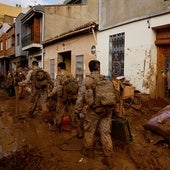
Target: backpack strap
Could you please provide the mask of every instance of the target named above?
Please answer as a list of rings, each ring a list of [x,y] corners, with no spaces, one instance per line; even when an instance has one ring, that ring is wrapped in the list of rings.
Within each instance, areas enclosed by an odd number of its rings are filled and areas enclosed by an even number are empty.
[[[86,78],[87,78],[85,82],[85,85],[86,89],[94,89],[96,85],[96,83],[95,78],[91,75],[87,75]]]
[[[95,89],[97,82],[101,80],[105,80],[108,78],[104,75],[100,74],[91,74],[86,76],[86,77],[93,79],[93,82],[91,82],[92,84],[92,88]],[[90,86],[89,85],[88,81],[86,86]]]

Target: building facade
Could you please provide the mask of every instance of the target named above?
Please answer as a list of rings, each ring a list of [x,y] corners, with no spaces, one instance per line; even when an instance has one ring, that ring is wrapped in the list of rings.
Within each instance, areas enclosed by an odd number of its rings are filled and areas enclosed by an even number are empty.
[[[102,0],[99,0],[99,31],[97,37],[97,58],[101,61],[103,74],[109,75],[113,77],[121,76],[125,76],[126,79],[141,92],[148,95],[153,98],[157,98],[159,97],[163,98],[167,97],[167,82],[166,78],[161,75],[161,69],[166,70],[168,64],[169,67],[169,59],[170,55],[169,51],[170,47],[170,1],[157,0],[153,2],[152,0],[144,0],[139,3],[134,0],[124,1],[119,2],[115,0],[110,0],[106,1]]]
[[[27,52],[28,66],[29,67],[30,67],[33,60],[37,60],[39,62],[39,66],[42,67],[43,67],[43,47],[41,43],[42,43],[44,35],[44,6],[38,5],[37,6],[33,6],[21,19],[21,32],[22,38],[21,36],[22,51],[23,51]]]
[[[28,53],[27,51],[23,51],[22,49],[23,45],[22,44],[22,40],[25,34],[26,30],[26,27],[23,23],[22,25],[21,19],[27,14],[21,13],[17,16],[17,17],[15,21],[15,54],[18,59],[20,65],[24,67],[28,67]]]
[[[16,68],[15,67],[17,61],[15,59],[15,26],[14,24],[12,25],[6,28],[9,28],[7,29],[2,27],[0,28],[6,31],[2,33],[0,37],[0,67],[1,65],[0,69],[1,73],[3,73],[5,76],[7,72],[8,71],[12,71]],[[5,26],[7,25],[5,24],[4,24]]]
[[[14,23],[17,16],[22,10],[21,6],[20,6],[16,4],[16,7],[7,5],[0,3],[0,45],[0,72],[6,75],[7,71],[12,71],[16,67],[15,65],[17,61],[16,62],[15,51],[15,27]]]
[[[96,59],[96,53],[94,50],[96,47],[97,40],[96,39],[96,33],[98,26],[98,1],[92,0],[85,3],[85,1],[74,4],[70,4],[70,1],[63,5],[45,6],[44,21],[45,24],[43,45],[44,49],[44,67],[50,74],[53,79],[57,74],[57,66],[58,62],[64,61],[68,70],[77,78],[80,82],[84,76],[88,73],[88,62],[92,59]]]

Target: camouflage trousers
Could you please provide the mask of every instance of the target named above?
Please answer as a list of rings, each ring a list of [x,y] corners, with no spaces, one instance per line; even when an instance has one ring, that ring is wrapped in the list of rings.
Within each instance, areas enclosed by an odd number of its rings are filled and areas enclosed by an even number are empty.
[[[29,113],[35,114],[34,113],[36,109],[38,104],[40,104],[41,108],[41,111],[44,117],[48,112],[47,101],[47,99],[48,95],[46,90],[37,90],[33,91],[31,99],[31,104],[29,109]]]
[[[15,92],[16,102],[16,114],[20,114],[20,99],[25,88],[24,86],[17,86],[17,85],[13,88],[15,88]]]
[[[93,111],[94,110],[89,109],[87,114],[86,115],[84,122],[84,141],[85,149],[91,150],[93,149],[94,141],[94,137],[96,130],[98,130],[100,134],[100,138],[101,140],[102,146],[105,156],[112,156],[113,152],[113,145],[111,135],[111,115],[112,117],[111,113],[107,114],[104,116],[98,114]]]
[[[15,86],[15,90],[16,102],[16,114],[20,114],[20,108],[19,105],[20,107],[19,101],[19,97],[20,95],[19,88],[20,90],[19,86]]]
[[[54,120],[55,120],[55,124],[60,125],[62,121],[63,116],[70,116],[71,122],[73,123],[75,118],[74,109],[74,107],[75,103],[73,102],[64,103],[62,100],[63,99],[58,98],[57,100],[56,109],[56,114]],[[73,124],[72,124],[73,126],[75,125]]]

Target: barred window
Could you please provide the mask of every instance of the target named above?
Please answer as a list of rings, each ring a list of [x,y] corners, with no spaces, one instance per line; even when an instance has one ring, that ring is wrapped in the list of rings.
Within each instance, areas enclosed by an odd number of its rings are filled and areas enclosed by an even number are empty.
[[[77,56],[76,57],[76,78],[78,81],[82,81],[83,80],[84,70],[84,56],[83,55],[79,55]]]
[[[124,54],[125,38],[125,33],[118,33],[120,34],[111,35],[109,38],[109,74],[113,77],[123,76],[124,74]]]
[[[54,59],[50,59],[50,76],[53,80],[55,77],[55,72],[54,68],[55,64],[54,65],[55,60]]]

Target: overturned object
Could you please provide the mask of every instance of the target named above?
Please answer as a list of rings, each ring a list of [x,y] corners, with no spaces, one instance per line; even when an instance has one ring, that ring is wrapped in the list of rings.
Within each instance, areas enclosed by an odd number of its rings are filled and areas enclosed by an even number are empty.
[[[111,134],[112,138],[116,141],[114,142],[118,141],[119,143],[126,144],[130,144],[128,143],[132,142],[132,136],[130,126],[128,120],[124,118],[120,117],[113,117],[112,120],[112,129]]]
[[[148,120],[146,124],[143,125],[143,126],[146,130],[150,130],[150,131],[154,132],[163,137],[170,143],[170,105],[167,105],[166,107],[162,109],[155,115],[150,119]]]

